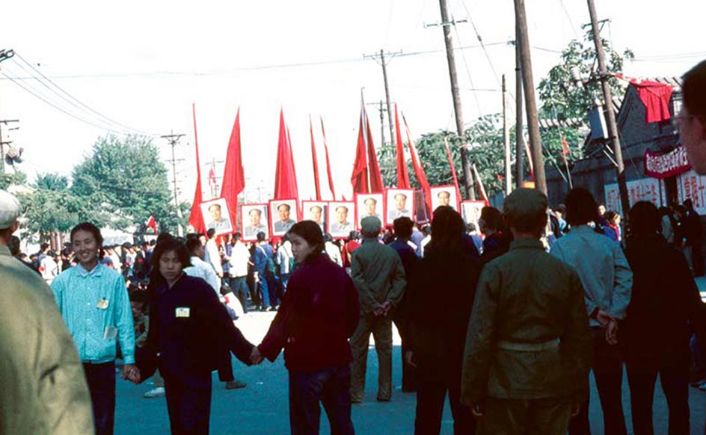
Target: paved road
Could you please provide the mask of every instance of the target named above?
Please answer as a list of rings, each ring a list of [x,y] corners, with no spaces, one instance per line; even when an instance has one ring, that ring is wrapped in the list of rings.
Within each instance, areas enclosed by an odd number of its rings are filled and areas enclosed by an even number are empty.
[[[273,364],[267,362],[255,367],[247,367],[238,361],[234,362],[235,377],[249,384],[246,389],[226,391],[221,383],[215,379],[211,419],[211,433],[216,435],[237,434],[289,434],[287,373],[281,357]],[[396,390],[390,403],[375,402],[377,363],[376,353],[372,350],[369,354],[366,395],[364,403],[353,407],[354,423],[358,434],[412,434],[415,409],[415,396]],[[165,399],[144,399],[141,395],[151,387],[146,384],[136,386],[120,379],[118,383],[116,418],[116,435],[139,435],[168,433],[169,426]],[[238,321],[238,325],[252,342],[259,343],[275,313],[251,313]],[[706,394],[691,388],[690,397],[692,424],[692,434],[703,434],[706,415]],[[655,399],[655,434],[667,434],[667,409],[663,393],[658,386]],[[591,422],[596,434],[602,433],[602,417],[598,401],[591,401]],[[400,386],[400,354],[399,339],[396,334],[393,362],[394,385]],[[453,434],[450,410],[447,406],[442,427],[442,434]],[[624,393],[624,405],[629,426],[629,394],[625,384]],[[324,416],[321,433],[330,433]],[[597,397],[594,384],[591,397]]]

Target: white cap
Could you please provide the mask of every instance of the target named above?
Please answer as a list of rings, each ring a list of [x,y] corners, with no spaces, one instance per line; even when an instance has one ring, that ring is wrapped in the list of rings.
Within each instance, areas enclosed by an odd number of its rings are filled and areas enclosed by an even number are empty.
[[[0,190],[0,229],[6,229],[11,227],[19,217],[21,213],[21,206],[17,198],[10,193],[4,190]]]

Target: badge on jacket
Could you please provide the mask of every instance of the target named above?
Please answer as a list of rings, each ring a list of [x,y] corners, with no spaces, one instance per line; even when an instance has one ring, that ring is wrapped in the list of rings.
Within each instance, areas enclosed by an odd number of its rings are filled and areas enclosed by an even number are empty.
[[[188,307],[177,307],[176,310],[176,317],[179,318],[189,318],[190,316],[190,308]]]
[[[107,309],[109,305],[109,301],[107,299],[103,298],[97,302],[97,305],[96,305],[98,309],[106,310]]]

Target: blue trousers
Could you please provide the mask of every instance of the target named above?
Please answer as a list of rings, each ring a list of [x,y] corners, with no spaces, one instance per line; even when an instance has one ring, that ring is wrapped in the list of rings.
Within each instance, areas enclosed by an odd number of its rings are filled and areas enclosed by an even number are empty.
[[[269,281],[270,281],[267,277],[267,272],[263,269],[262,271],[258,271],[259,285],[261,295],[261,304],[263,309],[273,305],[271,303],[271,299]]]
[[[243,307],[244,312],[247,312],[247,299],[249,291],[246,276],[239,277],[231,277],[229,284],[234,295],[238,298],[240,302]]]
[[[97,435],[112,435],[114,431],[114,425],[116,381],[115,366],[114,362],[100,364],[84,363],[83,366],[91,397],[95,429]]]
[[[341,367],[324,369],[316,372],[305,372],[289,371],[290,422],[292,435],[318,435],[320,422],[320,403],[322,404],[329,419],[331,430],[331,435],[355,435],[351,417],[350,384],[350,369],[349,364]]]

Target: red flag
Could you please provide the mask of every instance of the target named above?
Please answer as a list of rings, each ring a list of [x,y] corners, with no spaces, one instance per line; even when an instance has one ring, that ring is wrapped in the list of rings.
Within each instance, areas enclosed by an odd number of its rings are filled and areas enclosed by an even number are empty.
[[[158,226],[156,221],[153,215],[150,215],[150,216],[146,223],[146,227],[151,228],[156,235],[158,232]]]
[[[351,176],[351,182],[353,190],[353,193],[369,193],[370,191],[368,175],[368,170],[367,153],[365,141],[365,136],[363,124],[363,112],[362,109],[359,121],[359,128],[353,172]]]
[[[396,140],[397,168],[397,187],[403,189],[409,189],[411,184],[410,183],[409,175],[404,154],[404,145],[402,140],[401,129],[399,120],[397,103],[395,105],[395,113],[396,135],[395,142]]]
[[[212,192],[214,192],[216,187],[217,183],[215,168],[215,161],[214,161],[211,166],[209,170],[208,177],[208,182]]]
[[[417,150],[413,140],[412,141],[411,133],[405,118],[404,113],[402,113],[402,118],[405,125],[407,138],[409,147],[413,169],[416,177],[425,196],[425,202],[430,215],[431,213],[432,204],[431,199],[431,187],[429,183],[424,170],[420,162]]]
[[[365,124],[366,126],[367,145],[370,181],[370,193],[384,193],[384,185],[381,173],[370,127],[366,111],[363,110]]]
[[[321,200],[321,191],[319,175],[318,161],[315,142],[313,131],[313,127],[312,122],[310,116],[310,128],[311,148],[313,168],[315,187],[316,196],[316,200]]]
[[[197,173],[196,188],[189,220],[189,223],[197,233],[205,233],[205,226],[200,205],[202,201],[202,195],[201,174],[200,161],[198,147],[198,143],[195,108],[195,103],[192,103],[192,108],[194,128],[194,138],[196,157],[196,165]]]
[[[328,149],[324,125],[322,117],[320,118],[323,137],[325,156],[326,157],[327,173],[328,181],[333,200],[336,200],[336,197],[334,185],[331,169]]]
[[[238,109],[228,145],[222,186],[221,193],[221,197],[224,198],[228,207],[230,219],[234,229],[237,229],[237,216],[238,196],[243,190],[245,186],[244,172],[242,164],[242,155],[240,135],[239,109]]]
[[[447,156],[448,162],[450,166],[452,178],[456,193],[456,197],[459,201],[462,198],[460,192],[459,184],[454,164],[453,159],[449,146],[447,137],[444,137],[444,143]]]
[[[480,194],[480,199],[486,202],[486,204],[489,204],[489,200],[483,184],[482,180],[475,164],[473,164],[472,167],[473,173],[478,183],[479,190]]]
[[[298,188],[289,132],[284,120],[283,110],[280,111],[280,119],[277,160],[275,178],[274,199],[287,199],[298,198]]]

